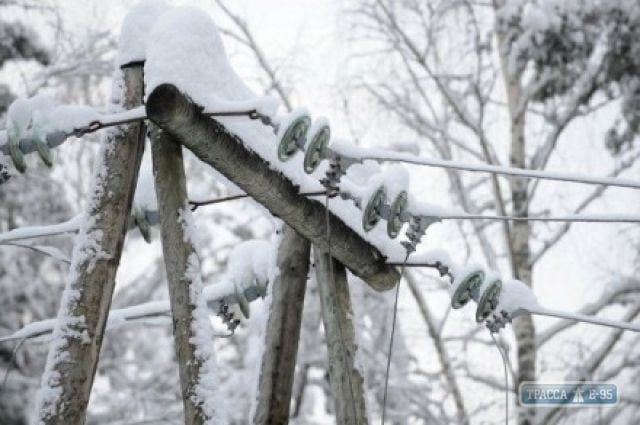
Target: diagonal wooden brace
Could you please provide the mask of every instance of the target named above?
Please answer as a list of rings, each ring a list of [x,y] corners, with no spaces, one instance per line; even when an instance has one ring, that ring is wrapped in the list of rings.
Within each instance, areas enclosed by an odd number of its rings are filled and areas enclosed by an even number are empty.
[[[149,119],[192,151],[199,159],[213,167],[255,199],[273,214],[279,217],[323,252],[328,250],[326,234],[325,207],[320,203],[300,195],[297,186],[278,172],[271,169],[266,161],[246,147],[220,123],[204,115],[201,107],[195,104],[171,84],[164,84],[155,88],[148,97],[146,108]],[[379,291],[391,289],[399,281],[399,273],[395,268],[386,264],[383,255],[336,216],[330,212],[331,243],[330,254],[373,288]]]

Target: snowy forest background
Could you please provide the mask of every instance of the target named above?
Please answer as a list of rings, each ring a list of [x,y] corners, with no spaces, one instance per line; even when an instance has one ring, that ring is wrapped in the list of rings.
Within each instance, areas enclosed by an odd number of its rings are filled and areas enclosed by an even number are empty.
[[[277,96],[286,107],[302,106],[331,120],[333,132],[364,146],[380,146],[424,156],[598,175],[638,177],[640,120],[640,7],[636,1],[560,0],[465,1],[452,0],[244,1],[175,1],[206,9],[222,30],[227,53],[237,72],[256,92]],[[519,224],[508,227],[495,222],[448,222],[430,228],[424,244],[446,250],[459,264],[474,261],[531,283],[539,299],[549,307],[631,321],[640,315],[640,233],[637,224]],[[410,270],[401,289],[399,325],[390,382],[389,417],[392,424],[503,423],[503,366],[485,328],[476,324],[469,310],[449,312],[447,286],[432,271]],[[14,97],[48,93],[61,103],[89,104],[99,109],[107,104],[120,24],[132,1],[0,0],[0,120]],[[621,401],[615,409],[541,409],[533,419],[519,418],[520,424],[632,424],[640,422],[640,339],[636,334],[549,319],[523,318],[500,334],[500,343],[508,350],[514,374],[523,380],[604,380],[618,384]],[[170,322],[166,318],[118,329],[106,335],[88,417],[89,424],[179,424],[183,417]],[[640,213],[638,191],[549,182],[524,184],[475,175],[427,169],[411,169],[412,189],[431,204],[462,206],[469,212],[540,216],[592,212]],[[6,163],[13,177],[0,187],[0,232],[27,225],[61,223],[86,208],[88,187],[99,138],[90,134],[56,149],[56,166],[50,171],[32,158],[28,174],[19,175]],[[37,244],[56,248],[66,255],[50,257],[24,246],[0,245],[0,335],[9,334],[28,323],[56,316],[73,240],[66,236],[37,240]],[[308,286],[292,404],[292,424],[331,424],[332,402],[318,301],[312,272]],[[194,215],[207,242],[202,253],[205,283],[214,283],[223,272],[230,249],[245,239],[271,239],[280,224],[252,200],[199,209]],[[232,339],[215,339],[224,407],[234,424],[248,423],[265,314],[258,300]],[[353,277],[351,289],[372,419],[379,415],[391,318],[393,293],[376,293]],[[14,355],[15,344],[0,344],[0,425],[29,423],[48,347],[46,338],[25,342]],[[158,233],[154,229],[152,243],[147,245],[137,231],[129,232],[117,281],[114,308],[168,297]],[[187,154],[190,193],[212,198],[233,192],[209,169]]]

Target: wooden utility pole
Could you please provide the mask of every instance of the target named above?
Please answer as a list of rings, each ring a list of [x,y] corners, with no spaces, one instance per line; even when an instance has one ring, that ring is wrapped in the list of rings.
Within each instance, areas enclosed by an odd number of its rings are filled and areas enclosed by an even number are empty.
[[[149,119],[193,152],[199,159],[213,167],[268,209],[271,213],[280,218],[320,250],[328,251],[326,235],[327,230],[325,206],[320,203],[300,195],[296,186],[256,154],[248,149],[219,123],[202,113],[202,108],[192,102],[171,84],[164,84],[155,88],[148,98],[146,108]],[[392,266],[387,265],[381,253],[333,214],[329,213],[330,226],[333,235],[330,254],[376,290],[386,290],[395,286],[399,279],[399,272]]]
[[[277,265],[279,273],[271,287],[271,303],[265,338],[265,346],[260,369],[257,406],[254,418],[254,425],[283,425],[288,423],[294,374],[301,326],[305,292],[309,267],[310,243],[291,228],[285,225],[284,234],[277,252]]]
[[[145,128],[143,123],[135,123],[107,132],[97,162],[99,168],[91,194],[91,200],[86,219],[78,234],[72,257],[72,262],[46,364],[38,406],[38,423],[50,425],[81,425],[85,423],[85,417],[113,294],[116,273],[120,260],[144,146]],[[131,109],[142,104],[144,86],[142,65],[138,65],[122,68],[123,98],[116,100],[116,107],[124,109]]]
[[[188,204],[186,182],[181,145],[174,141],[172,137],[153,126],[151,131],[153,168],[160,220],[163,254],[170,295],[176,355],[178,360],[180,380],[184,407],[185,425],[197,425],[206,424],[212,417],[212,412],[205,407],[212,404],[213,400],[205,400],[206,394],[201,394],[198,390],[198,385],[205,379],[209,369],[214,367],[213,360],[209,352],[213,350],[213,341],[205,301],[202,297],[202,286],[199,262],[191,232],[195,230],[188,227],[191,214]],[[209,345],[204,347],[198,347],[197,341]],[[216,382],[207,382],[207,386],[216,385]],[[196,312],[198,308],[203,309],[204,314]]]
[[[358,370],[355,364],[355,355],[357,350],[354,327],[352,320],[353,315],[347,278],[346,268],[326,252],[319,251],[314,247],[314,255],[315,265],[328,353],[329,377],[333,393],[336,416],[336,423],[342,425],[362,425],[368,423],[365,400],[364,383],[362,372]]]

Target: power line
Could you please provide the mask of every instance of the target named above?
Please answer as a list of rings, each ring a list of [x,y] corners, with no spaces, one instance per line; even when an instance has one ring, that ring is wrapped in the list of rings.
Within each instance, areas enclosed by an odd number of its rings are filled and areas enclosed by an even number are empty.
[[[539,217],[522,217],[512,216],[490,215],[483,215],[463,213],[464,214],[454,214],[436,215],[435,217],[445,220],[451,219],[452,220],[486,220],[509,221],[517,221],[528,222],[532,221],[545,222],[573,222],[596,223],[640,223],[640,215],[621,214],[591,215],[582,215]]]
[[[478,164],[468,163],[431,158],[417,158],[395,152],[385,151],[375,151],[380,153],[376,155],[365,154],[357,159],[360,161],[369,160],[385,162],[398,162],[439,168],[452,169],[461,171],[482,172],[499,175],[568,182],[596,185],[600,185],[629,188],[640,189],[640,181],[610,177],[594,177],[564,173],[506,167],[487,164]]]
[[[571,313],[539,307],[540,308],[526,308],[525,310],[532,314],[554,317],[563,319],[589,323],[601,326],[611,327],[636,332],[640,332],[640,325],[626,322],[622,322],[576,313]]]

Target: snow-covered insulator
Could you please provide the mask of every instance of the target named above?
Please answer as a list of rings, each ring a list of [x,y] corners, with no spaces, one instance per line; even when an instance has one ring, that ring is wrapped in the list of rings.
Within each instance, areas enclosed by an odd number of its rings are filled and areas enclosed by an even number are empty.
[[[71,135],[61,130],[56,130],[46,134],[46,139],[48,146],[53,148],[59,146]]]
[[[478,267],[467,269],[467,270],[457,275],[454,280],[450,289],[451,297],[451,304],[452,308],[457,309],[461,308],[465,305],[472,299],[477,299],[479,290],[485,276],[484,271]]]
[[[150,224],[147,218],[146,213],[143,208],[136,206],[133,212],[134,223],[138,228],[145,242],[150,243],[151,241],[151,235]]]
[[[379,186],[377,190],[373,193],[366,206],[363,212],[362,224],[365,231],[368,232],[372,230],[382,217],[380,213],[381,209],[386,203],[386,188],[383,186]]]
[[[35,148],[39,156],[45,165],[50,168],[53,164],[53,159],[52,155],[51,150],[46,139],[46,135],[39,129],[34,129],[32,135],[32,139],[31,141]]]
[[[304,161],[304,170],[307,174],[311,174],[318,166],[322,160],[326,149],[329,143],[331,135],[329,126],[325,121],[321,125],[313,126],[309,133],[310,142],[306,146]]]
[[[24,173],[27,167],[23,152],[20,147],[20,134],[16,129],[9,131],[8,138],[8,144],[9,154],[12,161],[15,167],[20,173]]]
[[[293,119],[286,128],[280,140],[278,148],[278,158],[282,161],[287,161],[294,156],[297,151],[303,149],[306,141],[306,136],[311,124],[311,119],[308,115],[304,114]]]
[[[397,237],[403,225],[407,220],[406,214],[408,203],[408,196],[406,191],[401,191],[396,197],[390,207],[389,215],[387,219],[387,232],[389,237],[393,239]]]
[[[502,288],[502,282],[500,278],[496,276],[487,276],[479,290],[479,298],[477,301],[476,322],[480,323],[487,319],[496,308],[498,304]]]
[[[235,292],[235,297],[241,312],[247,320],[250,316],[250,306],[249,301],[243,292],[241,291],[236,287]]]

